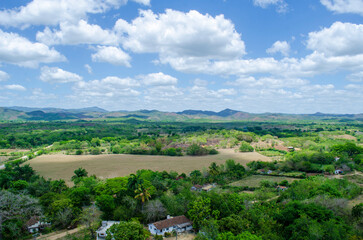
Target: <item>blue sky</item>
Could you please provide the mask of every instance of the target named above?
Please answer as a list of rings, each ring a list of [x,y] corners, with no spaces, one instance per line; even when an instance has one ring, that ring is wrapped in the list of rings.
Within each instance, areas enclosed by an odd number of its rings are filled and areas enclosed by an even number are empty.
[[[330,113],[363,113],[363,0],[135,0],[23,0],[19,1],[3,0],[0,4],[0,106],[56,107],[75,108],[97,106],[110,110],[156,109],[166,111],[179,111],[187,109],[213,110],[217,111],[227,108],[257,113],[264,112],[305,113],[323,112]]]

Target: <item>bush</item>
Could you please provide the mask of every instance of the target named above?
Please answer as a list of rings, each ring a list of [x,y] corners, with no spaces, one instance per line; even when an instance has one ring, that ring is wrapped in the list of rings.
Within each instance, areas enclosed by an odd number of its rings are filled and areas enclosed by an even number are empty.
[[[239,150],[241,152],[253,152],[254,150],[254,149],[250,144],[246,142],[242,142],[240,147]]]
[[[78,155],[82,155],[83,153],[84,152],[80,149],[76,150],[75,154]]]
[[[92,148],[90,151],[91,154],[93,155],[97,155],[101,154],[101,150],[98,148]]]
[[[209,152],[210,155],[215,155],[219,153],[216,149],[211,149]]]
[[[208,150],[204,148],[197,144],[193,144],[187,148],[187,155],[196,156],[208,155]]]

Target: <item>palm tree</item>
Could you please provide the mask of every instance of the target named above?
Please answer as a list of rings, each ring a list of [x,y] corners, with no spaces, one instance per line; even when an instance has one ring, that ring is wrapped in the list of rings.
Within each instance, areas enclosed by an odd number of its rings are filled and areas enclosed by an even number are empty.
[[[139,185],[142,185],[144,181],[145,180],[141,179],[139,174],[137,175],[133,174],[132,173],[128,179],[128,189],[132,190],[133,191],[134,191],[139,188]]]
[[[151,196],[149,192],[148,193],[149,188],[145,188],[145,186],[141,184],[140,184],[136,190],[135,189],[136,196],[135,194],[135,199],[140,199],[142,204],[142,211],[143,209],[144,203],[149,200]]]

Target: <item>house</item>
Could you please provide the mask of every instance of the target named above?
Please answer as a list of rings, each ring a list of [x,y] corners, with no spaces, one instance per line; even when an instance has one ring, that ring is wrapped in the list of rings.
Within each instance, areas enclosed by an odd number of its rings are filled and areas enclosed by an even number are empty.
[[[337,174],[342,174],[343,172],[343,170],[341,169],[336,169],[334,173]]]
[[[26,225],[28,232],[33,233],[35,233],[41,231],[46,227],[52,225],[49,223],[45,222],[41,222],[39,217],[38,216],[34,216],[30,218],[26,224]]]
[[[118,221],[102,221],[102,224],[100,228],[96,231],[97,235],[97,240],[105,240],[107,235],[106,231],[113,225],[116,224],[121,223]]]
[[[170,217],[168,214],[167,219],[153,223],[148,224],[148,228],[151,234],[156,235],[164,235],[165,233],[169,233],[175,230],[175,231],[180,232],[190,231],[193,229],[191,221],[183,215],[182,216]]]
[[[203,186],[202,189],[204,191],[208,192],[212,190],[212,189],[216,187],[216,184],[214,183],[212,184],[208,184]]]
[[[290,152],[294,152],[295,150],[295,148],[291,146],[289,147],[288,148],[289,153]]]
[[[203,187],[203,186],[197,184],[191,187],[192,192],[193,191],[201,191]]]
[[[289,188],[285,186],[281,186],[279,185],[275,188],[280,191],[284,191],[288,189]]]

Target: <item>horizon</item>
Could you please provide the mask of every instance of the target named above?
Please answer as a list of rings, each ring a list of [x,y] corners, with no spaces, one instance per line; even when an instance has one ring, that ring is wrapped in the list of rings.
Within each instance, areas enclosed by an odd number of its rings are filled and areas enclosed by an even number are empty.
[[[76,108],[70,108],[48,107],[37,107],[15,106],[0,106],[0,108],[6,108],[10,109],[15,108],[28,108],[32,109],[32,108],[41,110],[48,109],[70,110],[77,110],[95,108],[106,111],[107,112],[130,112],[151,111],[156,111],[164,113],[181,113],[187,111],[192,111],[213,112],[218,113],[227,110],[229,110],[251,114],[277,114],[298,115],[311,115],[318,114],[339,115],[358,115],[363,114],[363,112],[359,113],[343,113],[325,112],[297,113],[275,112],[249,112],[242,110],[233,109],[228,107],[224,109],[214,111],[206,109],[186,109],[179,111],[166,111],[155,109],[146,109],[124,110],[108,110],[108,109],[96,106],[91,106]]]
[[[0,106],[19,106],[73,109],[96,105],[109,111],[136,111],[142,109],[155,109],[166,112],[178,112],[188,109],[219,111],[228,108],[251,113],[313,114],[319,112],[329,114],[362,114],[363,108],[363,0],[345,0],[343,5],[340,0],[256,0],[242,1],[220,0],[117,0],[113,1],[81,0],[77,6],[70,0],[55,1],[39,0],[9,1],[0,1]]]

